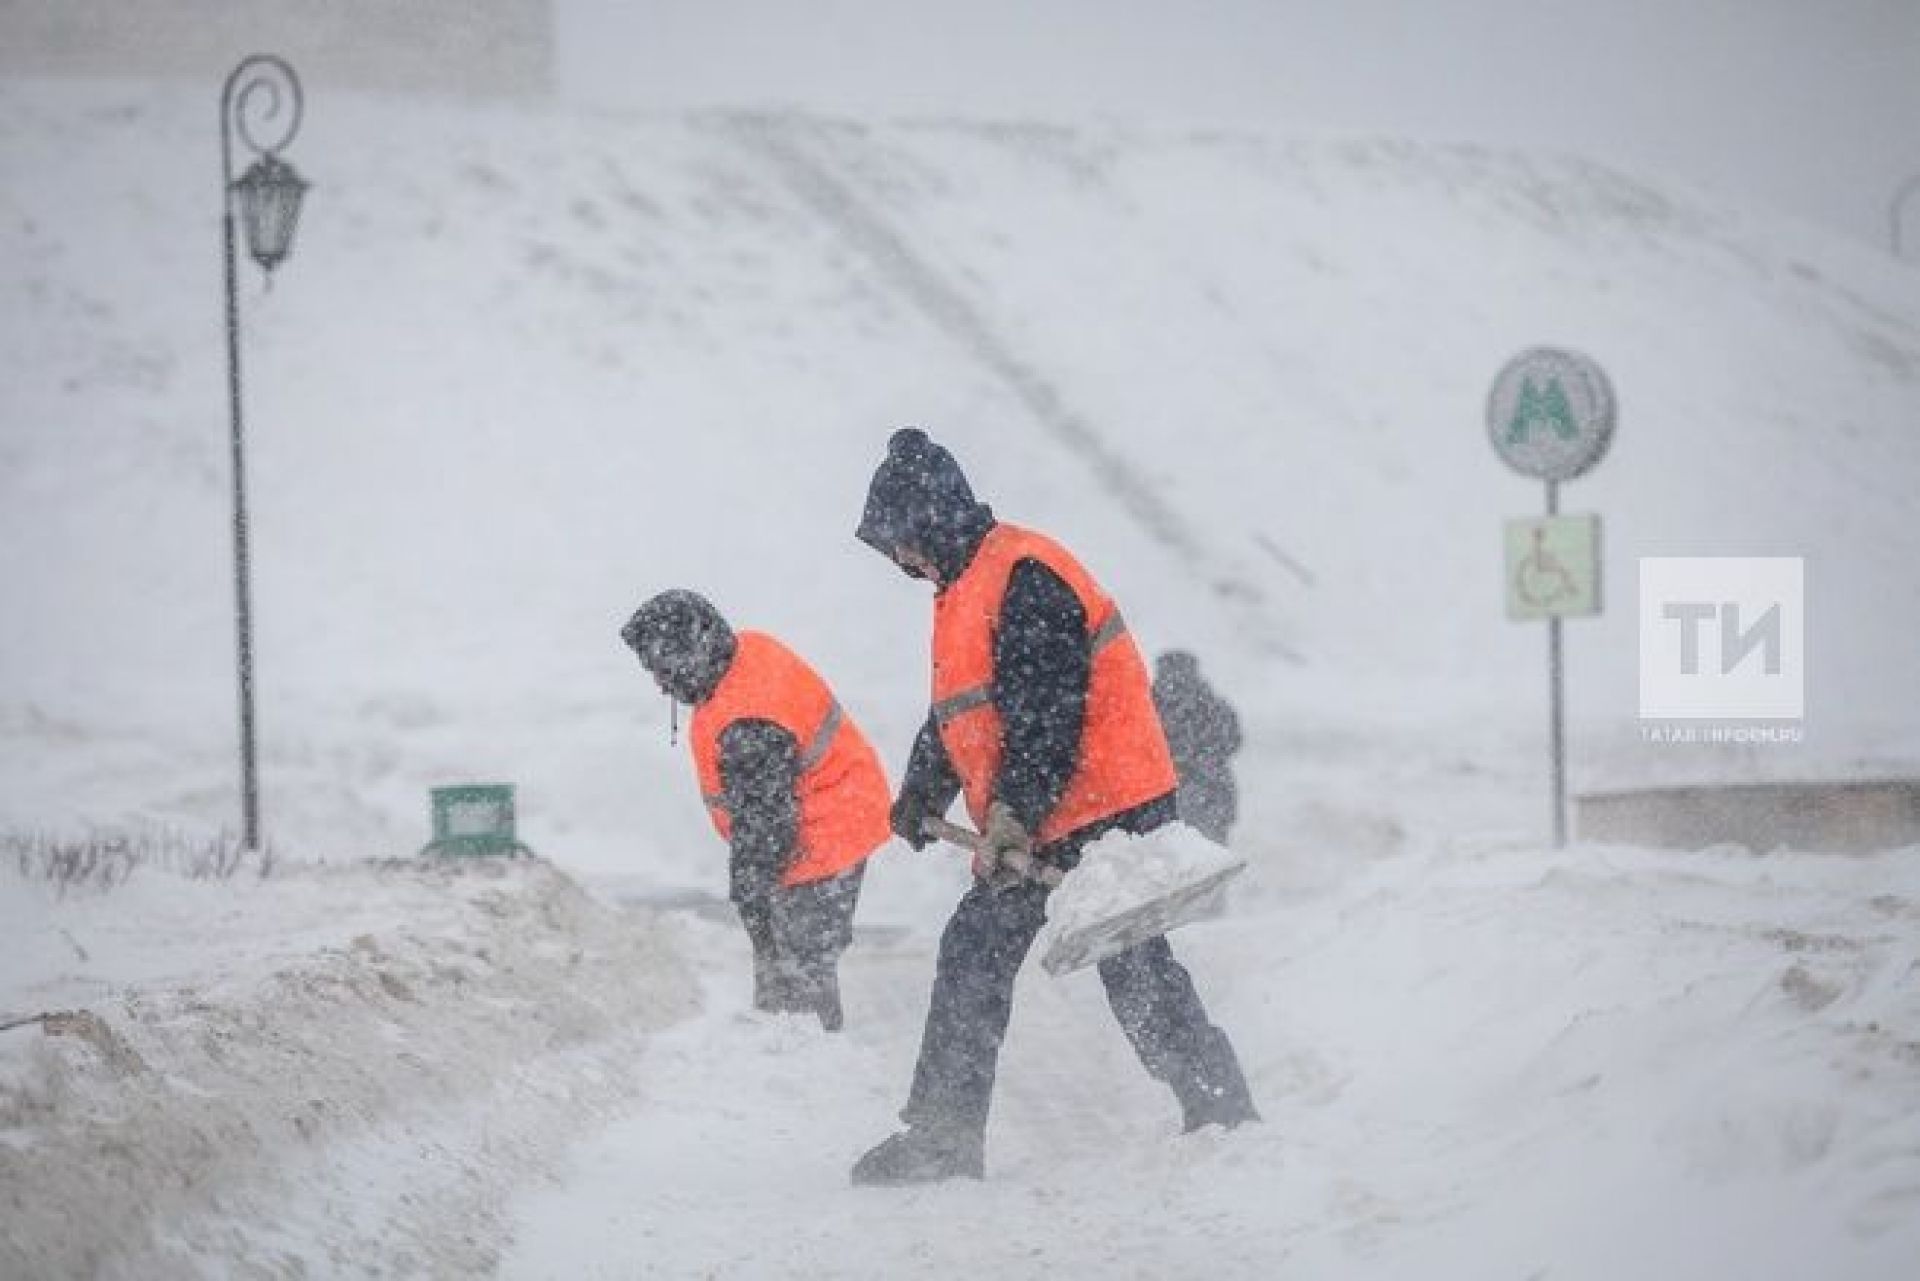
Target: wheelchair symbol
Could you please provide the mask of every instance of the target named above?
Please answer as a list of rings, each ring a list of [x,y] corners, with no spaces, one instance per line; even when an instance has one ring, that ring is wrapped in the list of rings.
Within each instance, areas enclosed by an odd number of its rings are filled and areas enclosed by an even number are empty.
[[[1546,529],[1534,528],[1531,532],[1532,548],[1517,564],[1514,586],[1517,598],[1529,608],[1547,609],[1578,596],[1578,588],[1571,573],[1545,546]]]

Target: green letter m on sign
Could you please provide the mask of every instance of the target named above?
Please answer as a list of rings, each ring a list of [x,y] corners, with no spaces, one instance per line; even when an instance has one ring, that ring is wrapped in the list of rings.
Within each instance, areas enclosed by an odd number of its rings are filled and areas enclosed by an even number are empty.
[[[1571,440],[1579,434],[1567,396],[1558,379],[1548,379],[1544,393],[1531,378],[1524,382],[1515,412],[1507,430],[1508,443],[1524,443],[1536,428],[1551,428],[1562,440]]]

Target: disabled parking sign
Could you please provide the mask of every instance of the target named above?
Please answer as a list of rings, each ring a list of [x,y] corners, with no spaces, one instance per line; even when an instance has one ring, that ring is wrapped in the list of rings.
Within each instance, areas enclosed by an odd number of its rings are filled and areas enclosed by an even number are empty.
[[[1506,608],[1509,619],[1516,621],[1596,615],[1601,612],[1600,519],[1596,514],[1513,518],[1505,523]]]

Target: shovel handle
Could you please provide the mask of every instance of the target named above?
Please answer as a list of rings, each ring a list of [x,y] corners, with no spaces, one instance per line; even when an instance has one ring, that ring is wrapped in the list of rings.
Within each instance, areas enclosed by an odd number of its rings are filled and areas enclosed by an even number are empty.
[[[1059,867],[1036,860],[1028,852],[995,854],[983,835],[969,828],[940,818],[929,817],[922,820],[921,829],[924,834],[947,841],[965,849],[991,864],[1004,866],[1022,878],[1036,880],[1051,888],[1058,888],[1066,873]]]
[[[969,828],[938,817],[922,818],[921,831],[927,836],[943,840],[977,854],[984,856],[988,851],[985,837]]]

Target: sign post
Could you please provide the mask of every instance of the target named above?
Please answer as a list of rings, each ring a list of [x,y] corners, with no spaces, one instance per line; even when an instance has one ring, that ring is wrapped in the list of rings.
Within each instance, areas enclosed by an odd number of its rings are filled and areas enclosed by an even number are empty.
[[[1545,482],[1545,517],[1509,520],[1506,531],[1506,592],[1508,617],[1517,621],[1544,619],[1548,625],[1549,728],[1552,817],[1555,849],[1565,848],[1567,836],[1562,618],[1597,615],[1601,608],[1600,522],[1598,516],[1561,516],[1558,486],[1591,470],[1608,451],[1617,418],[1613,390],[1600,366],[1580,354],[1556,348],[1532,348],[1510,361],[1497,376],[1488,399],[1487,424],[1494,450],[1515,472]]]

